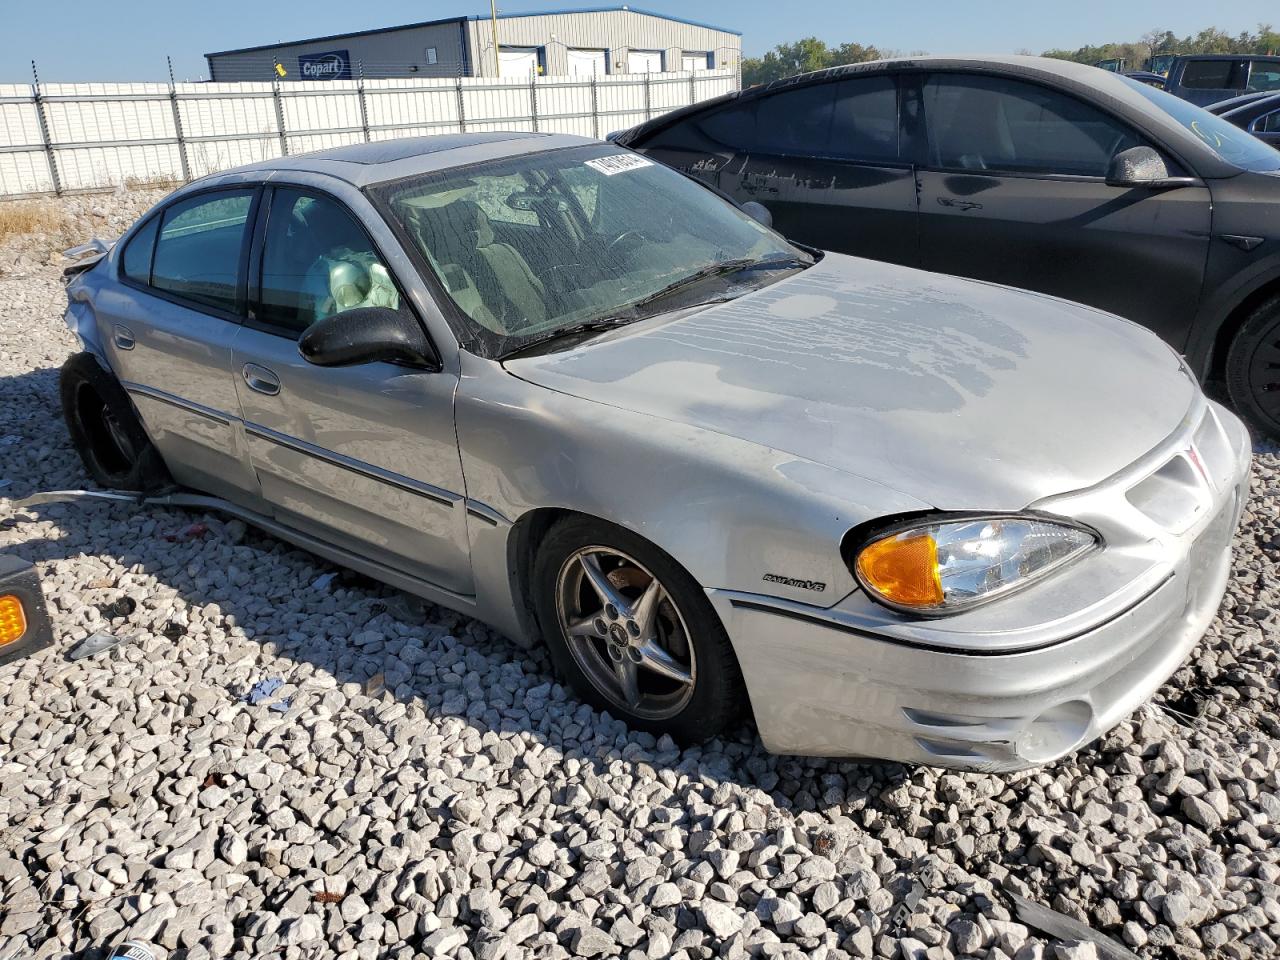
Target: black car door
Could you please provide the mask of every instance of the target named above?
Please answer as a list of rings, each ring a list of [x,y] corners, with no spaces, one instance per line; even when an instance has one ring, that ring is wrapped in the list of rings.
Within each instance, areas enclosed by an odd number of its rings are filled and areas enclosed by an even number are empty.
[[[1202,184],[1171,189],[1110,186],[1105,180],[1109,160],[1120,150],[1147,143],[1138,132],[1113,116],[1061,91],[999,76],[938,73],[923,80],[923,101],[927,138],[919,164],[921,255],[927,269],[1022,287],[1094,305],[1150,327],[1180,348],[1196,310],[1206,261],[1210,224],[1210,195]]]
[[[824,249],[905,264],[916,264],[918,256],[915,183],[912,167],[900,157],[897,85],[893,76],[877,75],[800,86],[753,100],[752,119],[745,158],[733,180],[719,184],[741,202],[754,199],[769,208],[775,227],[786,237]]]
[[[741,202],[757,200],[770,210],[775,228],[785,236],[823,249],[909,264],[917,262],[915,183],[911,166],[900,154],[896,82],[892,76],[878,75],[802,84],[762,96],[747,96],[693,115],[637,144],[637,149],[674,168],[709,183]]]

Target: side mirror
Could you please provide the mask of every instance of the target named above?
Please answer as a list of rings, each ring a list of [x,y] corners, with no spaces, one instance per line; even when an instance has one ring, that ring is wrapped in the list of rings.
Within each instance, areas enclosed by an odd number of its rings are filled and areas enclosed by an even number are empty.
[[[741,210],[749,216],[765,226],[771,228],[773,224],[771,212],[764,205],[756,201],[747,201],[741,205]]]
[[[1190,185],[1196,182],[1194,178],[1172,175],[1165,158],[1153,148],[1139,145],[1121,151],[1113,156],[1108,166],[1105,183],[1113,187],[1143,187],[1155,189],[1167,189]]]
[[[298,342],[299,353],[308,362],[318,366],[348,366],[383,361],[436,364],[428,339],[414,318],[386,307],[360,307],[340,312],[315,322],[304,331]]]

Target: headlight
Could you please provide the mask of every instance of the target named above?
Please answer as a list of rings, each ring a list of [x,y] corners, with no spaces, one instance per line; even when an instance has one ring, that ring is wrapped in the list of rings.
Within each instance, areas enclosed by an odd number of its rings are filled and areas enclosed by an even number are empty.
[[[1094,532],[1062,522],[1022,516],[995,516],[950,519],[938,518],[896,528],[867,542],[856,554],[853,571],[861,585],[876,600],[898,609],[937,614],[954,612],[1004,595],[1029,585],[1095,548],[1099,541]]]

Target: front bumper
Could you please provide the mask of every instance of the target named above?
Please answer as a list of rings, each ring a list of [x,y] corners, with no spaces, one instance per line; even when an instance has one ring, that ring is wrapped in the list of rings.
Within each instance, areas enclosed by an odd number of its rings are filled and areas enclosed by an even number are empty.
[[[1001,633],[984,636],[956,629],[958,618],[898,622],[858,593],[826,609],[756,595],[716,590],[707,591],[728,630],[741,665],[762,739],[771,751],[803,755],[875,757],[979,771],[1011,771],[1053,761],[1103,734],[1141,705],[1181,664],[1216,615],[1231,568],[1231,543],[1247,494],[1250,448],[1247,432],[1235,417],[1216,405],[1210,414],[1219,440],[1201,490],[1195,522],[1173,521],[1169,497],[1152,508],[1150,496],[1141,505],[1178,529],[1117,550],[1118,560],[1100,557],[1075,577],[1052,577],[1023,593],[1027,600],[999,612]],[[1167,454],[1200,463],[1207,454],[1187,453],[1204,434],[1202,416],[1191,421],[1143,462],[1168,464]],[[1136,558],[1143,558],[1142,571],[1102,598],[1083,591],[1104,581],[1097,571],[1131,573]],[[1135,489],[1150,493],[1149,472],[1111,485],[1132,503]],[[1095,488],[1062,500],[1083,503],[1097,511],[1107,492]],[[1080,617],[1062,613],[1072,601],[1080,604]],[[1009,610],[1019,610],[1026,623],[1011,622]]]

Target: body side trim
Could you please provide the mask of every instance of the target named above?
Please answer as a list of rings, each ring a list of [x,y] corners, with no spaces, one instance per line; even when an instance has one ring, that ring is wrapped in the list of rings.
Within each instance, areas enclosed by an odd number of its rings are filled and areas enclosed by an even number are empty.
[[[252,422],[245,422],[245,429],[247,434],[288,448],[349,471],[423,497],[451,507],[465,499],[460,495],[334,452],[295,438],[284,435]]]

